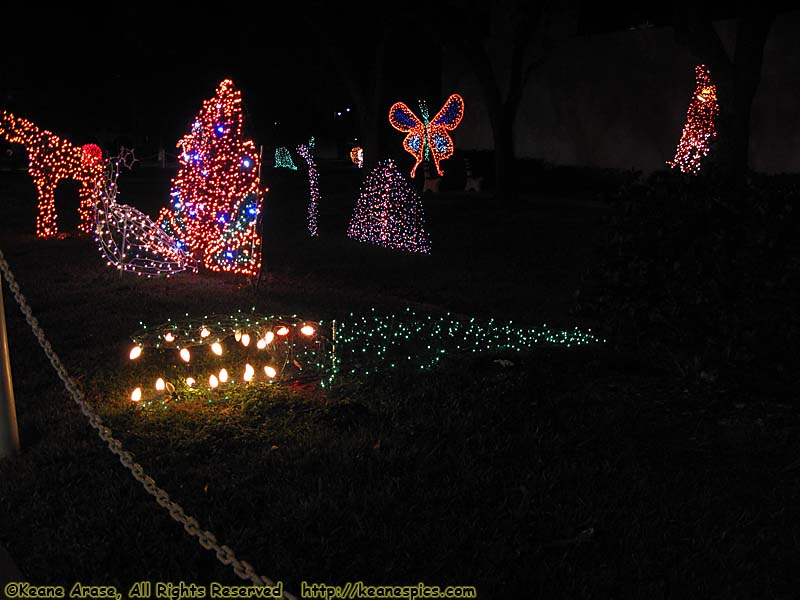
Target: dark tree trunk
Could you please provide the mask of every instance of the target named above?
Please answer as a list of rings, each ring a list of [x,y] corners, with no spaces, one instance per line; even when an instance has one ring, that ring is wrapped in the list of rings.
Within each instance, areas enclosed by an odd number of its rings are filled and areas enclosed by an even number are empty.
[[[512,61],[511,88],[507,98],[503,98],[495,73],[488,55],[482,46],[462,46],[463,50],[470,61],[480,84],[489,114],[494,141],[495,190],[497,199],[506,202],[514,202],[519,199],[516,176],[516,164],[513,127],[525,82],[527,81],[529,71],[522,73],[521,63]],[[514,57],[521,55],[524,47],[514,48]]]
[[[519,199],[517,184],[516,162],[514,144],[513,124],[515,111],[512,115],[506,110],[502,110],[500,114],[491,120],[495,145],[494,161],[495,165],[495,178],[496,196],[498,200],[513,203]]]
[[[761,77],[764,47],[774,18],[772,13],[762,13],[743,20],[739,25],[734,56],[733,111],[731,138],[732,149],[731,154],[731,167],[738,184],[743,184],[749,165],[749,148],[752,105]]]
[[[465,37],[459,41],[460,49],[469,61],[481,86],[485,103],[490,117],[494,142],[495,188],[498,200],[507,203],[514,203],[520,200],[518,185],[514,125],[523,94],[534,70],[543,63],[548,54],[544,28],[546,11],[543,5],[532,4],[524,8],[520,3],[512,16],[511,34],[503,41],[511,47],[510,61],[498,63],[496,69],[481,36]],[[535,38],[540,46],[535,60],[531,60],[529,53]],[[507,86],[502,84],[505,74],[508,78]],[[491,5],[496,9],[500,5]]]

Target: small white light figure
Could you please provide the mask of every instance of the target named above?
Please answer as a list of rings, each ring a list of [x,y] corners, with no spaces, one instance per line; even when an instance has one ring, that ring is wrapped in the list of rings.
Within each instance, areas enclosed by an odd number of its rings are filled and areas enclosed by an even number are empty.
[[[164,338],[166,342],[173,342],[175,339],[175,337],[172,332],[169,332],[165,334]]]
[[[211,332],[205,327],[204,326],[200,333],[201,338],[205,338],[209,336]]]

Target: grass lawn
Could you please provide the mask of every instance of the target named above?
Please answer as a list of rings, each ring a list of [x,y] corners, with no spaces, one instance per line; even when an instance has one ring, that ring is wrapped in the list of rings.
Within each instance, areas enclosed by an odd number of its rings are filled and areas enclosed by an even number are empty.
[[[302,581],[476,586],[480,598],[795,598],[800,540],[800,426],[792,398],[754,397],[711,385],[694,385],[678,379],[664,366],[648,364],[597,323],[578,322],[570,313],[576,287],[594,258],[592,242],[606,209],[578,197],[529,194],[521,207],[498,206],[490,196],[450,192],[424,198],[433,251],[430,256],[413,256],[356,243],[344,235],[359,187],[357,170],[322,166],[319,239],[306,237],[306,173],[264,169],[268,185],[264,224],[265,278],[257,292],[242,278],[207,274],[148,280],[119,275],[105,266],[91,240],[35,240],[35,192],[26,173],[0,173],[0,245],[50,340],[99,413],[145,469],[186,511],[259,571],[299,596]],[[5,287],[4,294],[23,452],[0,463],[0,541],[34,584],[113,584],[125,590],[138,580],[243,583],[163,511],[104,446],[67,395]],[[257,385],[248,390],[186,401],[166,411],[142,411],[131,404],[127,353],[140,322],[154,325],[170,318],[254,309],[263,314],[295,314],[314,320],[346,319],[351,312],[413,310],[560,328],[592,328],[608,342],[583,348],[543,347],[520,354],[452,354],[431,371],[382,370],[368,376],[345,378],[330,390],[311,385]],[[142,168],[120,177],[120,200],[154,215],[168,196],[170,171]],[[63,226],[75,225],[75,204],[65,183],[57,196]]]

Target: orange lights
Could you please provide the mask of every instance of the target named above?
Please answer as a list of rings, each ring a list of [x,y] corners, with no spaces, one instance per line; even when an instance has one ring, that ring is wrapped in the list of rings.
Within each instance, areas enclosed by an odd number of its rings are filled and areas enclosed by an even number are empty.
[[[129,355],[130,360],[134,360],[140,357],[142,353],[142,347],[137,345],[138,346],[135,346],[130,350]]]
[[[38,213],[36,219],[36,236],[44,238],[58,236],[57,217],[54,199],[55,190],[60,179],[74,179],[82,185],[79,191],[80,203],[78,210],[80,218],[78,229],[82,232],[88,234],[92,232],[93,211],[98,199],[98,187],[103,176],[102,152],[98,146],[89,144],[79,147],[65,140],[25,119],[17,117],[3,110],[0,114],[0,133],[9,143],[18,143],[25,146],[29,160],[29,172],[38,191]]]
[[[234,316],[206,315],[201,319],[168,319],[162,325],[144,326],[132,337],[133,345],[128,348],[147,358],[130,365],[140,373],[138,400],[143,411],[156,406],[166,409],[185,399],[201,399],[204,393],[215,393],[208,401],[228,401],[230,392],[242,386],[272,384],[300,379],[307,380],[309,375],[328,367],[326,336],[322,324],[296,316],[263,316],[240,313]],[[166,342],[169,333],[174,343]]]
[[[351,149],[349,155],[352,163],[356,165],[358,168],[362,168],[364,160],[363,151],[362,147],[356,146]]]
[[[139,402],[141,400],[142,396],[142,391],[140,387],[136,387],[133,391],[131,395],[131,401],[135,402]]]

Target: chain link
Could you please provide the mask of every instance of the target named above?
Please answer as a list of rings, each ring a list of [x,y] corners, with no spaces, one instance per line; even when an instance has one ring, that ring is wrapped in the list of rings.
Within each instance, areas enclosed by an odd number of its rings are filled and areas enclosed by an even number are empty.
[[[201,528],[197,520],[186,515],[182,507],[171,499],[166,491],[158,486],[152,478],[145,473],[143,467],[135,461],[131,453],[123,449],[122,443],[118,440],[86,401],[83,392],[71,377],[51,345],[33,314],[13,275],[2,251],[0,249],[0,269],[15,299],[48,359],[74,401],[112,453],[118,456],[120,461],[142,485],[147,492],[154,497],[159,505],[166,509],[174,520],[182,524],[185,531],[190,535],[197,538],[203,548],[214,551],[217,558],[222,564],[232,567],[237,576],[244,580],[248,580],[257,586],[274,586],[275,582],[264,576],[258,575],[250,564],[237,558],[232,549],[225,545],[219,545],[215,536],[210,532]],[[297,600],[295,596],[284,590],[283,597],[287,600]]]

